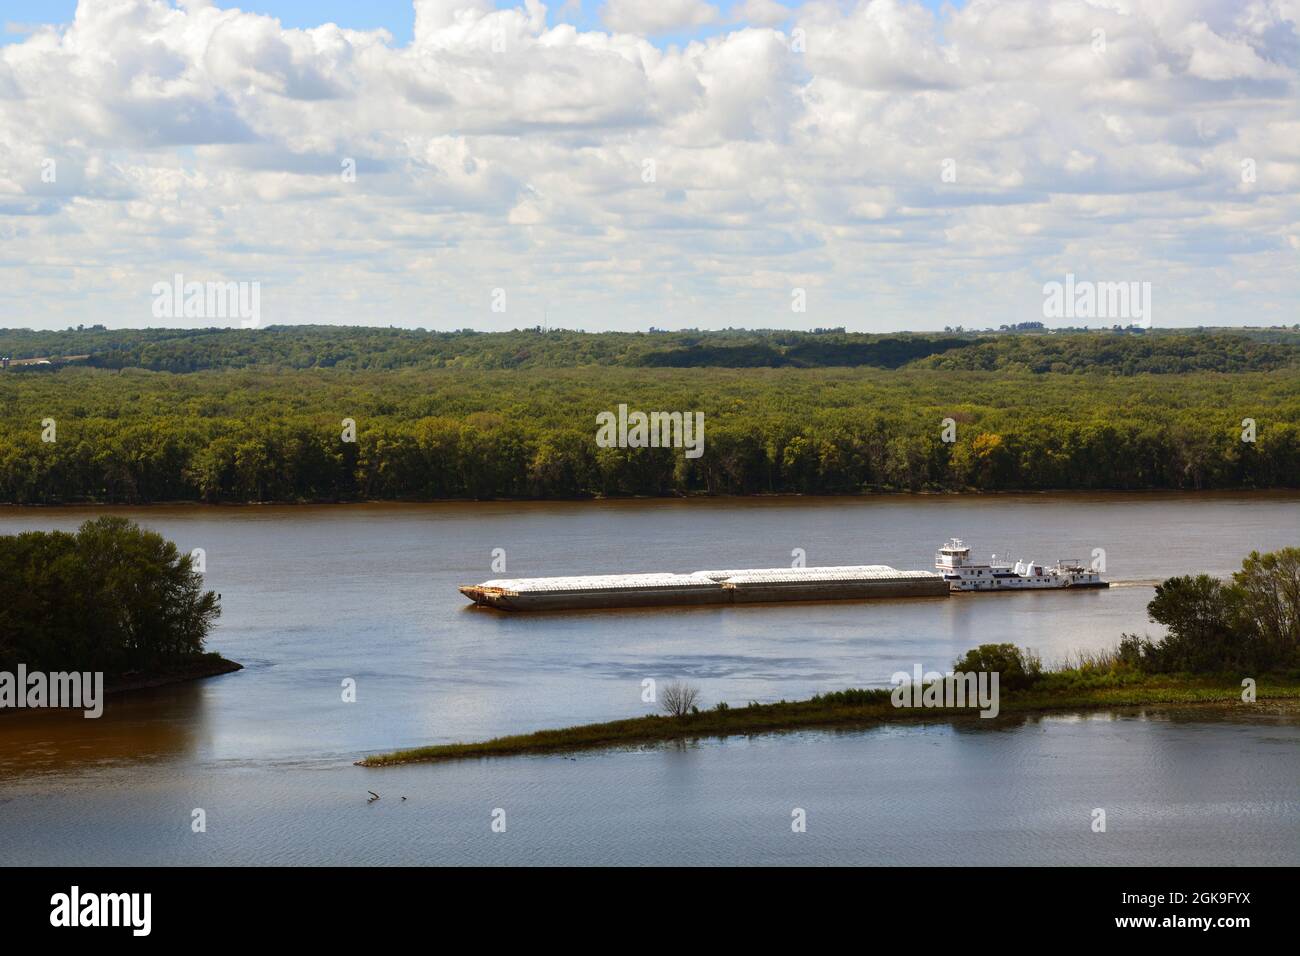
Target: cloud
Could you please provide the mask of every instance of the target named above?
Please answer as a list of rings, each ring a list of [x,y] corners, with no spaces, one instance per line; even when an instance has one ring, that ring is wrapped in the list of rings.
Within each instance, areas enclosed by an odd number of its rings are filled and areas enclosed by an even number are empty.
[[[1151,281],[1167,323],[1291,322],[1300,287],[1300,128],[1293,109],[1300,86],[1296,0],[1138,0],[1100,7],[1081,0],[974,0],[940,15],[908,0],[815,0],[788,13],[773,0],[747,0],[723,17],[708,3],[609,3],[603,30],[559,22],[536,0],[500,10],[491,0],[416,0],[413,42],[396,47],[386,30],[286,29],[273,18],[198,2],[175,7],[162,0],[83,1],[71,23],[0,46],[0,312],[6,325],[148,324],[151,284],[179,271],[198,279],[260,280],[266,321],[322,321],[490,328],[549,322],[584,328],[745,325],[886,328],[992,324],[1041,318],[1041,284],[1069,272],[1086,279]],[[790,287],[809,289],[807,313],[790,313]],[[509,313],[490,312],[491,289],[508,288]],[[645,36],[671,31],[671,45]]]
[[[722,18],[718,9],[704,0],[609,0],[600,10],[601,20],[614,31],[647,35],[654,35],[684,30],[717,22]]]
[[[771,0],[746,0],[731,7],[730,18],[733,22],[742,22],[760,26],[777,26],[790,20],[794,13],[791,8]]]

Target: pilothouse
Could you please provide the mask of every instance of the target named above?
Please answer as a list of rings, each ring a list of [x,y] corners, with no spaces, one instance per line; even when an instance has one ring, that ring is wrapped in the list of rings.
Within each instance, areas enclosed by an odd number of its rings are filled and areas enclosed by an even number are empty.
[[[998,561],[995,554],[987,564],[971,561],[970,548],[957,538],[951,538],[936,554],[935,567],[942,575],[952,591],[1003,591],[1071,588],[1108,588],[1109,584],[1101,580],[1100,573],[1076,560],[1058,560],[1054,566],[1048,566],[1032,561],[1017,561],[1014,565]]]

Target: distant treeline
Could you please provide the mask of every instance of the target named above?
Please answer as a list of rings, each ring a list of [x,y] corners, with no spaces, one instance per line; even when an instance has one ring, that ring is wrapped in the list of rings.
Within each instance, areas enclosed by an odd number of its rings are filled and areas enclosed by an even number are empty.
[[[916,363],[922,367],[949,370],[983,370],[1022,369],[1035,373],[1076,373],[1098,369],[1121,375],[1145,373],[1174,374],[1201,371],[1234,372],[1272,370],[1295,363],[1300,345],[1259,341],[1242,335],[1226,334],[1207,335],[1125,336],[1076,334],[1045,336],[1005,335],[935,354]]]
[[[388,328],[325,326],[283,326],[257,330],[229,329],[158,329],[112,330],[97,327],[56,332],[0,329],[0,354],[14,359],[87,355],[81,363],[108,369],[134,368],[177,373],[238,368],[390,370],[448,368],[482,370],[602,366],[645,367],[815,368],[848,367],[900,368],[910,364],[942,369],[983,370],[1019,369],[1038,373],[1103,371],[1113,374],[1268,371],[1300,363],[1300,329],[1221,330],[1207,333],[1168,330],[1108,332],[913,334],[874,335],[833,330],[818,332],[728,330],[711,332],[590,333],[533,329],[491,333],[469,331],[433,332]],[[9,374],[50,374],[50,366],[37,366]]]
[[[802,368],[867,366],[889,368],[898,368],[917,359],[969,346],[967,340],[950,337],[903,336],[897,337],[876,337],[869,341],[855,341],[847,334],[798,340],[788,344],[761,342],[734,345],[714,344],[691,344],[667,350],[649,352],[637,359],[635,364],[651,367],[721,367],[740,368],[763,367],[797,367]]]
[[[49,375],[0,375],[0,502],[281,501],[766,493],[850,494],[894,490],[1157,489],[1300,487],[1300,378],[1291,369],[1265,373],[1115,376],[969,372],[921,369],[544,369],[505,371],[431,371],[251,370],[183,375],[68,368]],[[601,448],[596,445],[596,414],[622,404],[645,411],[701,411],[706,415],[704,454],[696,460],[673,448]],[[355,420],[356,442],[343,441],[343,419]]]

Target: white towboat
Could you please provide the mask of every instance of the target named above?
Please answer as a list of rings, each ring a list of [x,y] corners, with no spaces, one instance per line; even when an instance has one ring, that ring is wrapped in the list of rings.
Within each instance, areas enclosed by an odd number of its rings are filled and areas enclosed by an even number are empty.
[[[936,554],[935,569],[940,572],[952,591],[1013,591],[1070,588],[1108,588],[1109,584],[1101,580],[1100,573],[1076,560],[1060,560],[1053,566],[1047,566],[1031,561],[1018,561],[1014,564],[998,562],[995,554],[988,564],[970,561],[970,548],[959,539],[951,538]]]

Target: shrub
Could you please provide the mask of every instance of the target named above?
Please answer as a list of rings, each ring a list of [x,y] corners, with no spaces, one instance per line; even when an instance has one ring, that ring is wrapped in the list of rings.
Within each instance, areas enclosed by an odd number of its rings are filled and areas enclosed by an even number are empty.
[[[696,706],[700,692],[698,688],[675,680],[665,686],[662,693],[661,707],[668,715],[680,718],[699,710]]]
[[[995,672],[999,674],[999,685],[1002,690],[1012,690],[1028,688],[1040,680],[1043,672],[1040,658],[1031,651],[1021,649],[1010,643],[997,644],[985,644],[968,651],[953,664],[954,671],[962,673]]]

